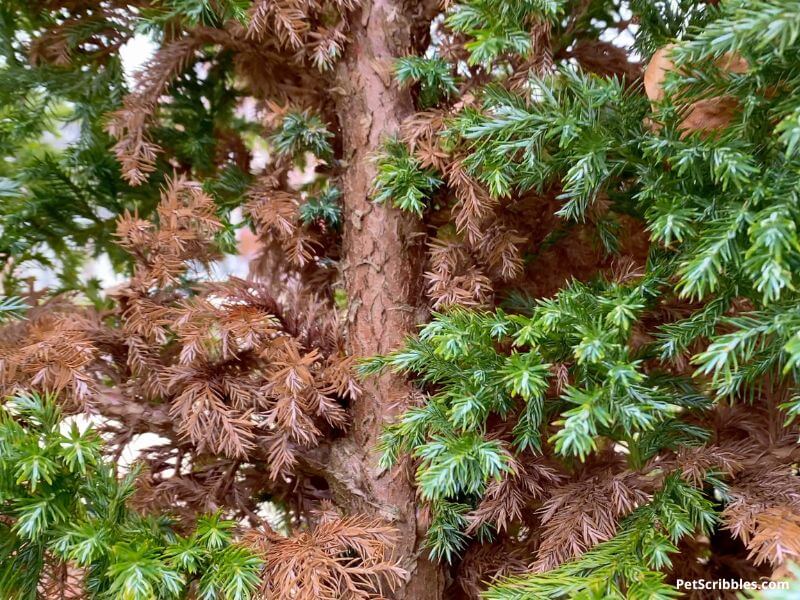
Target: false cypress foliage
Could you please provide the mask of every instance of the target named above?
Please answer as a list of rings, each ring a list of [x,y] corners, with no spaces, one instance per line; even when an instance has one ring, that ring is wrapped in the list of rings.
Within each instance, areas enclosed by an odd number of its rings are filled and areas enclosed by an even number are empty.
[[[168,516],[138,513],[131,505],[139,473],[135,469],[118,479],[112,466],[103,457],[102,438],[90,427],[79,427],[77,422],[66,423],[54,398],[29,395],[8,399],[0,409],[0,593],[4,598],[33,599],[57,589],[63,597],[79,597],[84,585],[93,596],[132,600],[184,598],[190,589],[201,598],[250,599],[260,580],[262,560],[234,540],[235,523],[216,515],[200,516],[193,532],[180,532]]]
[[[4,2],[0,8],[0,197],[0,254],[3,264],[0,324],[0,598],[240,599],[254,597],[379,598],[404,584],[392,525],[369,515],[342,515],[331,502],[334,474],[318,470],[319,458],[298,460],[298,450],[333,441],[348,424],[347,404],[362,392],[352,375],[337,317],[333,284],[343,215],[336,181],[349,167],[336,161],[342,150],[329,125],[335,116],[329,92],[335,63],[344,51],[357,2],[320,0],[297,6],[263,0],[74,1]],[[244,225],[254,228],[259,252],[248,279],[210,282],[216,258],[237,253],[228,211],[241,207]],[[107,254],[116,272],[134,277],[111,292],[81,278],[80,267],[87,258]],[[134,451],[143,475],[117,478],[113,465],[138,432],[157,433],[157,442],[145,442]],[[197,380],[187,385],[186,421],[172,413],[175,388],[160,387],[160,367]],[[61,284],[50,290],[22,289],[30,263],[54,268]],[[126,44],[154,43],[154,54],[137,74],[122,73]],[[105,438],[68,425],[78,411],[92,411]],[[224,315],[218,300],[201,300],[202,289],[242,294]],[[159,347],[177,341],[179,321],[199,335],[184,351]],[[43,362],[18,369],[14,358],[40,356]],[[89,320],[59,316],[62,308],[89,315]],[[143,374],[144,388],[133,390],[133,371]],[[281,353],[261,360],[268,345]],[[124,344],[106,353],[111,338]],[[278,517],[264,519],[265,505]],[[59,295],[66,287],[84,294]],[[123,330],[129,316],[134,329]]]
[[[4,159],[0,163],[0,258],[16,267],[3,272],[6,293],[20,293],[29,268],[53,270],[63,289],[77,289],[98,297],[97,282],[86,282],[80,273],[87,258],[108,256],[116,272],[131,272],[130,258],[113,242],[117,218],[127,210],[147,219],[156,208],[159,188],[176,173],[200,181],[217,205],[217,216],[225,223],[216,240],[224,252],[235,253],[235,229],[246,223],[231,224],[230,211],[243,205],[254,178],[249,165],[258,147],[270,148],[278,163],[287,157],[303,164],[307,152],[330,162],[332,151],[325,122],[310,110],[288,110],[272,121],[268,136],[256,116],[241,108],[245,98],[259,97],[286,84],[274,70],[285,67],[287,57],[254,47],[251,56],[241,50],[274,25],[305,31],[304,18],[286,7],[274,15],[263,4],[246,1],[171,0],[164,2],[112,2],[98,5],[42,1],[5,2],[0,9],[0,140]],[[301,219],[306,227],[337,229],[340,211],[336,187],[318,178],[303,193]],[[313,58],[317,70],[330,70],[345,38],[337,38],[334,44],[321,43]],[[159,50],[135,72],[123,63],[124,50],[132,59],[147,51],[148,43]],[[307,100],[298,92],[292,100],[301,106]],[[273,45],[285,50],[285,40],[275,40]],[[273,99],[286,101],[286,92]],[[295,38],[286,43],[296,49]]]
[[[512,204],[530,194],[557,199],[557,214],[565,224],[589,222],[610,253],[620,248],[620,221],[632,216],[647,232],[651,246],[647,258],[623,276],[601,275],[588,282],[571,280],[551,298],[507,301],[508,308],[466,309],[454,306],[440,313],[400,350],[361,365],[367,376],[388,368],[413,375],[425,393],[420,403],[387,428],[382,440],[384,468],[412,456],[421,497],[433,513],[427,544],[433,557],[456,563],[476,544],[501,539],[510,525],[480,516],[502,502],[498,487],[525,475],[529,461],[546,461],[564,476],[594,485],[586,472],[607,476],[609,452],[625,463],[615,471],[645,477],[648,496],[619,511],[607,534],[590,535],[566,560],[546,561],[547,539],[532,540],[535,572],[499,580],[484,595],[493,600],[545,598],[677,598],[665,575],[696,559],[688,547],[702,535],[729,530],[747,546],[741,558],[776,564],[795,555],[788,537],[775,533],[776,554],[762,556],[757,547],[759,513],[768,505],[752,505],[752,523],[737,528],[732,515],[738,503],[736,469],[712,459],[698,477],[688,476],[687,457],[726,445],[718,428],[721,414],[753,415],[772,410],[772,448],[784,437],[793,453],[800,402],[797,387],[800,358],[799,236],[800,101],[797,94],[800,49],[800,2],[781,0],[702,2],[631,2],[634,51],[649,65],[643,86],[620,69],[609,75],[560,46],[571,29],[614,23],[612,3],[473,1],[458,3],[446,17],[445,27],[467,38],[462,59],[483,69],[458,102],[452,89],[455,73],[465,73],[464,64],[446,61],[454,54],[447,35],[428,57],[402,60],[396,69],[399,82],[419,85],[419,108],[439,107],[441,125],[432,136],[406,134],[404,150],[392,139],[380,160],[376,199],[419,214],[450,196],[457,226],[466,201],[452,175],[455,165],[486,190],[487,202]],[[546,532],[552,498],[541,492],[515,504],[538,511]],[[730,460],[743,462],[759,443],[752,432],[731,449]],[[520,540],[539,536],[517,511],[512,531]],[[530,57],[545,48],[552,53],[550,63],[533,69]],[[798,489],[788,461],[781,484]],[[578,514],[592,529],[598,522]]]
[[[120,109],[130,89],[122,58],[124,49],[140,31],[156,42],[167,40],[190,26],[208,26],[234,18],[244,18],[244,2],[196,2],[134,3],[112,2],[99,7],[77,3],[10,1],[0,7],[0,143],[3,149],[0,164],[0,258],[19,268],[51,268],[65,289],[87,288],[80,276],[86,258],[107,255],[117,271],[131,267],[128,257],[113,243],[117,217],[128,209],[147,218],[155,208],[159,187],[175,170],[201,178],[218,203],[221,217],[239,203],[250,179],[239,145],[254,132],[253,124],[233,114],[240,95],[233,82],[230,54],[207,52],[202,46],[192,62],[199,68],[182,72],[175,81],[168,81],[169,106],[164,109],[162,122],[149,133],[164,151],[157,156],[157,174],[146,185],[130,186],[111,150],[116,142],[108,133],[108,114]],[[21,285],[18,271],[4,273],[4,287],[13,291]],[[129,54],[147,51],[141,34]],[[220,240],[231,242],[230,225]]]
[[[424,54],[397,58],[396,85],[410,89],[420,111],[390,135],[376,162],[375,201],[421,218],[427,227],[427,299],[439,311],[403,349],[363,363],[365,375],[389,368],[407,373],[419,383],[418,402],[382,436],[383,468],[413,459],[430,553],[451,571],[454,596],[497,600],[543,598],[671,598],[674,578],[781,575],[781,564],[800,555],[800,492],[796,481],[798,322],[797,159],[800,119],[796,98],[800,1],[464,0],[437,12],[421,1],[413,29],[432,33]],[[248,597],[260,573],[262,596],[378,598],[403,584],[388,524],[333,514],[329,491],[365,497],[357,477],[327,472],[319,457],[341,435],[349,398],[357,396],[333,309],[348,302],[335,281],[339,231],[347,225],[336,181],[355,166],[342,159],[344,121],[336,123],[337,65],[353,27],[377,27],[353,0],[316,0],[300,3],[188,0],[62,2],[40,0],[0,6],[2,142],[0,252],[7,261],[3,294],[23,296],[17,267],[31,261],[54,265],[66,287],[87,287],[76,274],[87,252],[108,253],[119,271],[137,263],[138,283],[76,319],[60,304],[0,299],[0,320],[29,310],[29,321],[4,326],[3,384],[42,391],[2,401],[2,548],[0,592],[6,595],[121,597]],[[168,450],[144,449],[157,489],[179,495],[189,517],[171,524],[157,501],[136,512],[133,476],[119,480],[102,457],[110,454],[90,432],[66,428],[47,390],[72,412],[76,395],[123,421],[112,433],[117,448],[128,427],[160,426],[197,470],[169,475]],[[227,210],[244,202],[246,219],[265,248],[252,280],[198,286],[189,267],[232,249]],[[206,498],[241,519],[270,497],[291,536],[253,531],[264,566],[231,539],[229,522],[198,516]],[[129,91],[119,54],[138,30],[160,47]],[[44,143],[66,123],[78,123],[78,141],[60,150]],[[251,167],[256,144],[270,150],[265,168]],[[259,124],[244,109],[251,98],[267,117]],[[388,82],[390,66],[374,61],[371,68]],[[109,242],[120,223],[125,253]],[[312,176],[306,185],[289,182],[299,171]],[[167,182],[160,213],[156,189]],[[218,476],[232,483],[219,495]],[[195,414],[199,392],[207,409]],[[142,408],[161,418],[139,419]]]

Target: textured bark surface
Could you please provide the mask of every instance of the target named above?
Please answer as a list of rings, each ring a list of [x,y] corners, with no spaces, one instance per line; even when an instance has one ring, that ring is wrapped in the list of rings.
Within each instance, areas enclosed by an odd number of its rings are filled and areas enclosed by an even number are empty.
[[[369,197],[376,170],[371,159],[385,138],[398,131],[401,121],[414,111],[410,94],[395,85],[391,72],[394,59],[411,51],[412,13],[419,9],[415,3],[405,4],[396,0],[364,1],[361,15],[355,19],[352,40],[339,66],[337,81],[337,110],[342,133],[345,168],[343,179],[345,221],[343,270],[349,299],[348,332],[349,351],[357,356],[368,356],[396,349],[426,314],[417,304],[422,297],[423,231],[418,220],[393,208],[371,203]],[[395,593],[394,598],[406,600],[433,600],[443,597],[444,571],[428,561],[419,544],[425,528],[420,526],[409,468],[380,474],[375,447],[383,425],[407,405],[411,389],[402,377],[388,375],[365,382],[364,396],[352,407],[352,427],[348,438],[332,448],[328,468],[337,474],[332,488],[338,500],[351,510],[375,514],[391,522],[401,533],[396,551],[409,575],[407,587]]]

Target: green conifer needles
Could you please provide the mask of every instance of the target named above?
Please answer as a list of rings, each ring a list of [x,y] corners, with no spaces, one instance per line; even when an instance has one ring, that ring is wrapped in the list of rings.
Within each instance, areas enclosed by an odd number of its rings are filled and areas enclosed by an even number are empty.
[[[66,421],[52,398],[31,395],[12,398],[0,406],[0,597],[25,600],[37,598],[37,587],[65,565],[83,575],[94,597],[127,600],[162,600],[184,598],[187,589],[195,589],[199,598],[234,600],[250,599],[258,585],[262,561],[249,550],[235,542],[233,534],[234,523],[221,518],[219,514],[200,517],[194,532],[181,536],[168,516],[139,514],[131,505],[138,475],[136,468],[118,480],[111,465],[102,458],[102,438],[90,427],[80,428],[76,421]]]

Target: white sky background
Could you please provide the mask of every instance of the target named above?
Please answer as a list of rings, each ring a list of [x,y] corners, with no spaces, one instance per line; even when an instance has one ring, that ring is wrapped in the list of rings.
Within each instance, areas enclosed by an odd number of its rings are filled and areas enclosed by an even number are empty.
[[[146,63],[154,54],[157,48],[157,44],[150,38],[144,35],[137,34],[120,49],[120,56],[128,85],[133,88],[133,75],[143,68]]]

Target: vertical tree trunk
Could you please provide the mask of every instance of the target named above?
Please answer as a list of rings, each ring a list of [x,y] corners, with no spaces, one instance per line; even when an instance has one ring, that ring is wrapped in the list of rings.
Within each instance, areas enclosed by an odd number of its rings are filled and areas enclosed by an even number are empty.
[[[409,92],[397,88],[392,76],[392,61],[410,51],[411,21],[401,0],[367,0],[362,3],[361,14],[354,17],[350,43],[337,72],[337,110],[342,133],[345,168],[343,183],[345,213],[343,267],[349,301],[348,332],[349,349],[355,356],[368,356],[396,349],[425,315],[421,309],[424,230],[417,219],[398,210],[370,202],[369,197],[376,170],[371,159],[386,137],[397,133],[402,120],[414,111]],[[396,553],[409,575],[408,584],[393,596],[399,600],[438,600],[443,596],[444,572],[428,560],[418,546],[425,529],[420,527],[409,469],[380,474],[375,447],[384,423],[406,407],[411,389],[403,378],[391,374],[365,382],[363,395],[352,407],[353,424],[348,439],[335,447],[330,459],[338,477],[347,481],[344,489],[334,489],[337,499],[351,510],[379,515],[399,530],[400,538]]]

